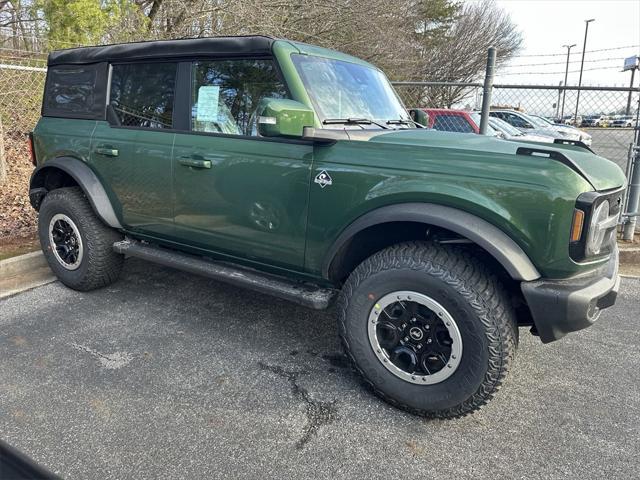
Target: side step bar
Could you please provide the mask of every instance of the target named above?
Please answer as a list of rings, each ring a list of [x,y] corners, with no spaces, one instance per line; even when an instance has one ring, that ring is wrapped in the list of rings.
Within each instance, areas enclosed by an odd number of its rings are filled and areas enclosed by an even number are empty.
[[[115,252],[196,274],[262,293],[275,296],[317,310],[321,310],[329,307],[337,292],[336,290],[293,281],[281,277],[226,263],[217,262],[201,257],[158,247],[130,239],[126,239],[112,244]]]

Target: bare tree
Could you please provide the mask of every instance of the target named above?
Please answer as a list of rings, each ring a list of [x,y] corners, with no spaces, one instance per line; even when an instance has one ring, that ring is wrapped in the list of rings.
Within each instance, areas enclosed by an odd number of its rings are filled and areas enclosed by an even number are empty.
[[[291,0],[136,0],[148,21],[145,36],[155,38],[178,38],[215,35],[266,34],[338,49],[370,61],[382,68],[394,79],[465,81],[476,79],[483,71],[487,48],[491,45],[497,47],[499,54],[498,61],[502,62],[515,53],[522,42],[520,34],[508,15],[491,0],[461,4],[452,0],[397,0],[391,9],[387,0],[316,0],[304,4]],[[443,96],[454,102],[461,94],[457,90]]]
[[[497,65],[502,64],[514,55],[522,46],[522,35],[508,14],[492,0],[484,0],[465,4],[444,39],[434,48],[422,51],[421,61],[417,63],[419,69],[414,77],[427,81],[468,82],[476,81],[483,75],[486,64],[487,49],[491,46],[497,47]],[[429,105],[450,107],[465,98],[471,91],[462,87],[430,88],[425,94],[429,97],[424,99]]]

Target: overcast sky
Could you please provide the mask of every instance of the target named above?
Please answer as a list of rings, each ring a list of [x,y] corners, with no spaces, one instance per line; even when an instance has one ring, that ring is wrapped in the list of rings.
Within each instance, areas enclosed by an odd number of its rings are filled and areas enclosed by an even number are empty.
[[[630,72],[621,73],[624,58],[640,53],[640,0],[497,0],[497,4],[508,12],[523,33],[524,47],[517,58],[498,70],[497,83],[513,83],[556,84],[564,78],[566,51],[561,45],[578,44],[572,50],[568,84],[577,85],[579,74],[571,71],[579,71],[586,19],[595,18],[589,27],[582,85],[629,85]],[[633,46],[629,48],[596,52],[588,51]],[[635,86],[640,84],[640,74],[636,73]],[[523,56],[561,54],[558,56]],[[506,75],[515,72],[525,73],[516,75]],[[545,66],[541,63],[554,63]],[[534,75],[526,72],[539,72]]]

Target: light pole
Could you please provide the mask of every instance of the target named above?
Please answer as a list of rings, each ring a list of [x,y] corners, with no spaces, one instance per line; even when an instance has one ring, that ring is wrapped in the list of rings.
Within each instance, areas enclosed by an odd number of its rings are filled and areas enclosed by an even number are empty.
[[[636,70],[638,70],[638,66],[636,64],[636,67],[632,69],[630,84],[630,89],[628,97],[627,106],[626,105],[625,115],[628,116],[630,115],[631,107],[632,91],[634,82],[634,78]]]
[[[562,106],[561,110],[560,119],[563,120],[565,103],[566,91],[568,75],[570,52],[571,48],[576,47],[576,43],[571,45],[563,45],[564,48],[567,48],[567,54],[565,74],[564,84],[565,88],[563,91],[562,102]]]
[[[577,93],[576,106],[574,118],[576,128],[578,126],[577,122],[580,94],[580,90],[582,78],[584,61],[585,54],[586,48],[587,38],[589,23],[595,21],[595,19],[589,19],[584,21],[586,25],[585,30],[584,43],[583,47],[581,65],[579,79],[578,89]]]

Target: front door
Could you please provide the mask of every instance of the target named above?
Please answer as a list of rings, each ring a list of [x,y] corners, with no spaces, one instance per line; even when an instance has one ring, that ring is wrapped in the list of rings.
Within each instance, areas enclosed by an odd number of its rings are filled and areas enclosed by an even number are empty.
[[[256,129],[256,110],[259,100],[268,97],[287,98],[288,94],[272,59],[195,60],[191,65],[189,119],[190,131],[176,134],[173,152],[175,204],[174,220],[177,237],[183,242],[226,255],[296,269],[303,266],[308,200],[308,193],[313,147],[301,141],[259,138]]]
[[[126,229],[144,234],[165,236],[173,234],[172,181],[172,150],[175,134],[169,130],[173,128],[173,106],[177,67],[176,63],[133,63],[112,65],[109,104],[111,122],[98,121],[92,139],[91,163],[106,185],[111,187],[115,196],[116,209],[120,214],[121,222]]]

